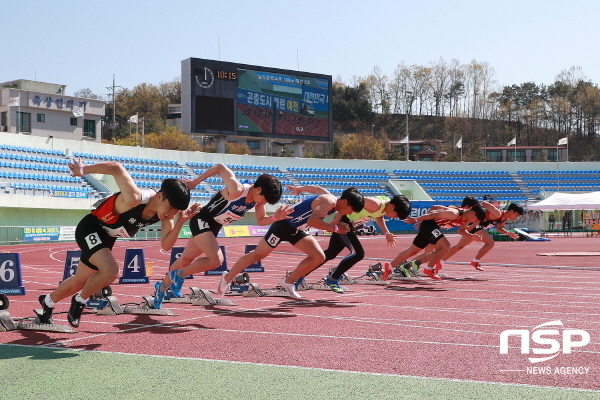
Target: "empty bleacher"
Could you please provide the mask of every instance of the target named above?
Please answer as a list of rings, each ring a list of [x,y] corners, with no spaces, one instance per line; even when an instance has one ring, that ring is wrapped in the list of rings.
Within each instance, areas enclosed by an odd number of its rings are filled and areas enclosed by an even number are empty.
[[[291,172],[291,176],[301,185],[318,185],[325,188],[333,194],[341,194],[347,187],[355,187],[365,195],[369,196],[386,195],[392,195],[387,187],[387,183],[391,176],[383,169],[332,168],[295,167],[288,167],[287,170]]]
[[[518,171],[517,173],[530,191],[533,193],[539,193],[542,191],[581,192],[600,191],[600,171],[592,170],[582,170],[580,171]]]
[[[94,191],[85,181],[78,177],[72,177],[67,166],[68,161],[63,151],[22,146],[16,146],[4,144],[0,144],[0,180],[2,188],[4,194],[17,194],[64,197],[90,197]]]
[[[472,196],[481,200],[486,196],[501,201],[527,201],[526,195],[508,171],[432,171],[410,170],[393,170],[398,179],[415,179],[435,201],[460,201],[466,196]]]

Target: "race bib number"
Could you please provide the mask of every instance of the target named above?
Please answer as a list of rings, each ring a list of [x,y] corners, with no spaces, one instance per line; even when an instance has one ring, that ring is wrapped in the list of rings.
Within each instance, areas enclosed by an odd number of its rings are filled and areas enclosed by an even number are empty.
[[[281,239],[277,236],[273,234],[271,234],[266,240],[271,246],[275,247],[280,243]]]
[[[129,238],[130,236],[126,229],[124,227],[114,228],[103,227],[108,234],[112,237],[120,237]]]
[[[222,225],[229,225],[242,218],[243,217],[230,211],[227,211],[215,217],[214,218],[215,221]]]
[[[87,244],[89,249],[91,249],[96,246],[102,243],[102,242],[98,234],[97,233],[93,233],[85,237],[85,240]]]
[[[209,229],[209,226],[207,222],[203,220],[199,219],[197,221],[198,228],[201,232],[202,231]]]

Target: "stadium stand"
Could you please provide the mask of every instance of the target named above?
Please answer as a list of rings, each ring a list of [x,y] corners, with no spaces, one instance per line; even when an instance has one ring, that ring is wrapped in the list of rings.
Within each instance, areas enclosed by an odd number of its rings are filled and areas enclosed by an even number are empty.
[[[529,200],[527,195],[508,171],[433,171],[411,170],[393,170],[398,179],[409,179],[416,180],[435,201],[460,201],[466,196],[472,196],[482,200],[486,198],[493,198],[494,200],[505,201],[523,202]]]

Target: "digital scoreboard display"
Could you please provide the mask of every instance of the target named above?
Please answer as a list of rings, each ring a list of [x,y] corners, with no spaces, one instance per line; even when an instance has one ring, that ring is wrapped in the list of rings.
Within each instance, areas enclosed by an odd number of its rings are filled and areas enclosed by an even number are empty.
[[[331,96],[332,76],[201,59],[190,58],[182,61],[182,127],[184,132],[204,134],[257,137],[267,139],[282,139],[327,142],[332,140],[332,109]]]

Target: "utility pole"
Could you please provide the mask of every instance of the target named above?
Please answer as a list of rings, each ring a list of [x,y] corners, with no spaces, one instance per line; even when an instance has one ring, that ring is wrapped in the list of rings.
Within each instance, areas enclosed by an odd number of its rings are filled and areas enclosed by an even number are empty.
[[[116,122],[116,94],[121,94],[119,93],[115,93],[115,89],[118,88],[123,89],[123,87],[115,85],[115,74],[113,74],[113,83],[111,87],[106,87],[107,89],[113,91],[107,95],[112,96],[112,122],[111,126],[112,134],[112,138],[116,137],[115,136]]]

